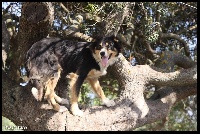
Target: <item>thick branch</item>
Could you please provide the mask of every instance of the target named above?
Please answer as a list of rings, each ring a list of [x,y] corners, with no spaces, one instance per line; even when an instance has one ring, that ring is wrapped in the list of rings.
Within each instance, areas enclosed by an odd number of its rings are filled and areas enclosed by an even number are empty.
[[[17,37],[17,42],[12,43],[13,59],[11,65],[12,63],[10,74],[11,77],[16,80],[19,80],[19,74],[20,74],[18,70],[19,70],[20,66],[22,66],[25,61],[24,60],[25,55],[27,51],[31,46],[32,44],[45,37],[47,37],[50,28],[53,22],[54,16],[54,9],[51,3],[45,2],[27,2],[22,5],[22,14],[20,19],[20,23],[19,30]],[[18,60],[14,59],[18,56]]]
[[[80,31],[80,26],[83,21],[83,17],[81,15],[77,15],[75,18],[75,19],[70,18],[69,14],[68,17],[68,18],[71,24],[72,23],[72,25],[70,25],[70,27],[65,31],[64,32],[65,36],[71,36],[75,33]]]
[[[190,95],[195,95],[197,92],[197,84],[193,84],[193,85],[185,87],[186,86],[172,87],[162,87],[150,97],[151,100],[162,99],[163,102],[166,103],[170,104],[172,103],[176,103],[174,102],[179,101]],[[176,95],[177,94],[179,95]]]
[[[163,52],[160,57],[156,62],[156,66],[163,69],[171,71],[174,71],[174,66],[177,65],[185,69],[177,71],[176,72],[168,73],[163,73],[163,70],[160,71],[154,68],[151,68],[159,71],[154,76],[150,76],[151,82],[155,83],[160,86],[167,86],[164,84],[165,85],[160,84],[163,83],[165,81],[171,81],[172,87],[173,85],[174,84],[178,84],[179,82],[180,86],[182,86],[186,84],[189,84],[196,83],[197,72],[196,63],[189,58],[177,52],[165,51],[167,52]],[[170,86],[169,84],[168,86]],[[155,76],[156,75],[158,76]],[[161,82],[158,82],[159,81]]]
[[[2,115],[12,120],[19,126],[24,126],[28,127],[28,130],[89,130],[127,130],[146,124],[156,121],[164,117],[168,114],[170,108],[169,103],[164,103],[161,101],[145,101],[143,95],[142,95],[145,88],[145,79],[146,75],[153,75],[150,73],[144,73],[150,71],[151,68],[148,66],[138,66],[132,67],[122,55],[119,60],[114,66],[113,71],[116,71],[119,77],[118,80],[120,80],[120,77],[126,79],[121,79],[120,86],[122,90],[119,97],[116,101],[116,106],[109,108],[103,106],[89,107],[83,107],[84,115],[83,117],[79,117],[73,116],[68,112],[61,113],[57,113],[52,110],[48,110],[49,106],[45,105],[46,102],[37,102],[32,95],[29,87],[21,87],[12,81],[3,72],[2,77],[4,78],[2,91],[3,91],[2,99],[3,103],[2,110]],[[182,93],[183,98],[193,94],[188,91],[186,95],[185,92],[177,92],[177,95],[173,97],[180,96]],[[120,67],[117,69],[115,68]]]
[[[10,38],[9,34],[7,30],[7,28],[4,21],[2,19],[2,68],[5,69],[6,62],[7,56],[9,50],[10,42]]]
[[[122,42],[122,44],[129,46],[131,46],[130,43],[131,45],[131,41],[133,34],[134,36],[134,27],[132,23],[128,23],[127,26],[127,28],[124,35],[122,34],[118,34],[116,35],[118,39]]]
[[[128,2],[124,3],[120,3],[122,2],[118,3],[117,3],[120,8],[120,5],[122,9],[119,8],[117,12],[112,13],[112,12],[109,14],[105,20],[106,21],[106,25],[103,32],[103,35],[117,35],[118,32],[120,28],[121,24],[122,24],[125,17],[126,15],[127,17],[129,9],[128,6],[129,8],[129,4]]]
[[[186,43],[188,42],[186,42],[182,39],[176,34],[170,33],[160,33],[159,37],[162,38],[172,38],[178,40],[179,42],[183,44],[186,56],[190,57],[190,53],[188,44]]]
[[[180,52],[174,51],[164,51],[166,52],[162,52],[162,54],[161,54],[159,59],[156,61],[155,66],[156,66],[163,69],[172,70],[173,72],[174,68],[174,65],[178,65],[178,66],[183,68],[186,69],[193,67],[197,64],[192,60],[186,56],[182,55]]]
[[[162,88],[148,100],[146,101],[149,108],[149,110],[148,115],[144,118],[140,118],[138,119],[135,127],[140,127],[146,124],[146,121],[148,121],[148,123],[152,123],[158,121],[157,119],[161,119],[160,120],[167,117],[169,112],[170,112],[171,107],[177,102],[178,102],[183,99],[187,97],[192,95],[196,95],[197,93],[197,86],[195,83],[195,85],[187,87],[174,87],[176,88],[166,87]],[[157,113],[159,114],[154,114]]]
[[[163,86],[182,86],[186,85],[195,84],[197,83],[197,66],[194,67],[189,69],[185,69],[178,71],[177,71],[170,73],[164,73],[163,70],[155,69],[157,68],[147,66],[146,69],[146,74],[151,74],[149,75],[148,76],[149,82],[156,85]]]

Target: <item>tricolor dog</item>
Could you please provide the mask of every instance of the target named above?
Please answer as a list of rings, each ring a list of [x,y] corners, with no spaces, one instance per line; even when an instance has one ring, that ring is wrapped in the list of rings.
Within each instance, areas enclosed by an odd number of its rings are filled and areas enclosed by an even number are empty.
[[[81,87],[84,81],[87,81],[91,86],[93,90],[101,99],[104,104],[108,107],[115,105],[114,101],[107,99],[99,83],[98,78],[101,76],[106,75],[108,66],[112,65],[113,63],[117,61],[118,56],[121,51],[121,45],[117,38],[113,36],[105,37],[97,38],[95,42],[77,42],[69,40],[65,40],[58,38],[50,37],[52,38],[45,38],[33,44],[32,46],[28,51],[26,57],[26,68],[28,73],[28,77],[32,86],[32,92],[35,98],[39,101],[41,101],[43,97],[52,105],[54,110],[61,112],[66,111],[67,108],[57,103],[64,104],[68,103],[66,99],[61,98],[57,95],[56,95],[54,90],[60,77],[66,77],[71,79],[69,83],[70,87],[70,102],[71,106],[70,109],[73,115],[82,116],[83,112],[79,109],[78,104],[78,99]],[[45,91],[45,93],[42,92]]]

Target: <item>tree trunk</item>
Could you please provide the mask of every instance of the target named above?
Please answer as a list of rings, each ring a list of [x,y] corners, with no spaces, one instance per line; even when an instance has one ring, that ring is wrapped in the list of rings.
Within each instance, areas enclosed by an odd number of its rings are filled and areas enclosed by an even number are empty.
[[[16,38],[15,37],[15,42],[11,43],[11,50],[13,54],[13,58],[11,62],[12,67],[11,65],[10,77],[14,80],[19,81],[20,77],[20,66],[23,66],[24,62],[25,55],[27,51],[32,45],[34,43],[42,39],[43,38],[47,37],[49,31],[54,19],[54,8],[51,3],[52,2],[27,2],[22,5],[22,8],[20,22],[19,31]],[[16,57],[18,57],[17,61]]]

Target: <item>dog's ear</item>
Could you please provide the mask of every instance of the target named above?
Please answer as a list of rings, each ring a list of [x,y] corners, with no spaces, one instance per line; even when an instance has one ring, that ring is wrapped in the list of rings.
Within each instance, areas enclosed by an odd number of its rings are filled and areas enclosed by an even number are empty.
[[[120,54],[122,51],[122,44],[118,37],[114,35],[113,35],[110,37],[114,43],[115,47],[118,51]]]
[[[95,47],[100,43],[103,38],[104,37],[99,36],[93,37],[94,39],[92,43],[91,41],[89,47],[92,52],[95,53]]]
[[[95,48],[96,42],[90,42],[89,47],[90,50],[94,53],[95,53]]]

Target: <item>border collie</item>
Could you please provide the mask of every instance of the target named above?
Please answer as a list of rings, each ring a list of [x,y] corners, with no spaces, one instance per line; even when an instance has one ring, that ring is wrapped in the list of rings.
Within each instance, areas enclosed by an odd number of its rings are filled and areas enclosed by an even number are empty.
[[[116,62],[119,54],[121,51],[121,44],[119,40],[114,36],[108,37],[98,37],[95,42],[77,42],[69,40],[65,40],[58,38],[52,37],[43,39],[33,44],[31,48],[28,51],[26,57],[26,68],[28,73],[28,77],[32,86],[32,92],[33,96],[38,100],[36,101],[41,101],[43,97],[52,105],[54,110],[61,112],[68,110],[65,106],[61,106],[57,103],[64,104],[68,104],[68,101],[56,95],[54,90],[60,77],[66,77],[70,79],[69,85],[70,87],[70,102],[71,106],[70,109],[73,115],[82,116],[83,112],[79,109],[78,104],[78,99],[81,87],[84,81],[87,81],[91,86],[93,90],[101,99],[104,104],[108,107],[115,105],[115,101],[107,99],[98,80],[100,76],[106,75],[108,66],[109,66]],[[42,93],[45,88],[45,94]]]

